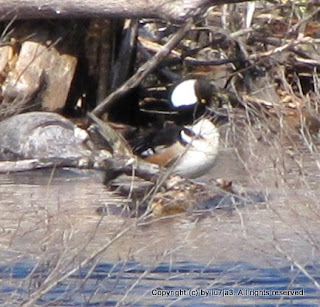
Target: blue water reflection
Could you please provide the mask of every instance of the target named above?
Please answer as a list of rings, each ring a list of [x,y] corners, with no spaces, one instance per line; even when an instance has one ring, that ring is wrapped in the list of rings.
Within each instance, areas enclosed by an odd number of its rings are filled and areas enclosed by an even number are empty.
[[[136,262],[128,262],[126,263],[100,263],[94,267],[80,268],[77,273],[72,275],[47,292],[38,301],[38,305],[73,306],[86,306],[143,305],[163,306],[171,303],[175,306],[185,305],[200,306],[224,306],[233,305],[235,301],[245,306],[252,304],[262,306],[317,306],[320,298],[320,293],[316,283],[320,284],[320,264],[311,264],[304,267],[304,273],[294,267],[288,266],[276,268],[266,268],[256,267],[244,262],[232,262],[206,265],[191,262],[163,263],[156,266],[150,266]],[[11,266],[0,266],[0,290],[1,304],[7,304],[9,296],[16,303],[28,300],[29,294],[38,289],[50,274],[49,268],[26,261],[22,261]],[[295,290],[298,292],[281,293],[273,294],[272,290]]]

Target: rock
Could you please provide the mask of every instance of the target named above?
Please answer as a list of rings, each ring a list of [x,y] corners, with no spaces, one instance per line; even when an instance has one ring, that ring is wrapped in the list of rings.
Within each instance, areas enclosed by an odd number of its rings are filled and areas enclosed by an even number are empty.
[[[87,132],[79,128],[70,121],[62,116],[54,113],[44,112],[29,112],[31,113],[20,114],[9,118],[0,122],[0,160],[8,160],[31,159],[65,158],[66,159],[70,158],[77,159],[83,157],[91,157],[92,151],[87,147],[86,143],[89,139]]]

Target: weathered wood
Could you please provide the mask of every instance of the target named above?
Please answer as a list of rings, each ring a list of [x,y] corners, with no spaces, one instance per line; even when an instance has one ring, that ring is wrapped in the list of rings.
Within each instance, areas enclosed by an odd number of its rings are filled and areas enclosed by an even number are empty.
[[[168,19],[174,21],[185,21],[187,18],[196,16],[201,13],[210,6],[219,4],[230,3],[244,2],[244,0],[152,0],[138,0],[134,1],[128,0],[71,0],[67,1],[61,0],[0,0],[0,13],[2,20],[15,17],[20,19],[35,18],[96,17],[112,17],[131,18],[152,17]]]
[[[132,155],[132,152],[122,135],[113,129],[106,123],[101,120],[92,113],[88,112],[90,113],[87,114],[93,124],[90,126],[88,130],[91,135],[92,131],[94,133],[98,133],[111,147],[113,154],[120,155],[125,155],[129,156]]]
[[[53,111],[62,109],[65,105],[69,92],[70,88],[74,75],[77,63],[76,57],[66,54],[60,54],[53,48],[48,50],[47,61],[46,67],[47,74],[46,79],[45,90],[42,96],[42,110]]]
[[[82,168],[89,168],[90,164],[86,165],[81,164],[84,160],[74,159],[62,159],[64,158],[59,159],[29,159],[13,161],[0,161],[0,173],[11,173],[18,172],[29,171],[37,169],[52,168],[68,167],[75,168],[80,168],[80,164]]]
[[[69,91],[70,86],[74,73],[77,61],[75,57],[68,55],[60,55],[54,47],[49,48],[37,42],[26,41],[22,45],[16,65],[8,74],[2,88],[4,100],[8,102],[14,101],[23,101],[24,104],[34,103],[33,98],[41,91],[41,104],[42,108],[49,111],[53,111],[64,107]]]
[[[40,80],[43,73],[44,68],[40,65],[41,59],[41,53],[46,48],[39,44],[30,42],[30,43],[27,42],[22,45],[19,57],[14,68],[9,73],[2,87],[3,97],[6,102],[18,101],[22,101],[26,104],[34,97],[35,93],[39,91],[41,84]]]
[[[8,46],[4,46],[0,47],[0,84],[2,83],[3,79],[6,74],[5,70],[9,65],[10,60],[13,58],[13,49],[12,47],[7,45]]]

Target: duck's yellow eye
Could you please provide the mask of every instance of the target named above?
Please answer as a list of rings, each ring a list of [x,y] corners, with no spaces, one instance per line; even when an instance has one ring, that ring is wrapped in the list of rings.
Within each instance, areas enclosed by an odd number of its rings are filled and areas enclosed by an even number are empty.
[[[200,103],[204,103],[202,104],[206,103],[206,99],[202,98],[200,101]]]

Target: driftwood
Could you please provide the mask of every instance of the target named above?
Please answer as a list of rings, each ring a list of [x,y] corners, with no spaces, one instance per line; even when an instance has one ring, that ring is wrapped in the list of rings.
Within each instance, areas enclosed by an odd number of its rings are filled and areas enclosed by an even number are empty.
[[[83,165],[83,160],[77,159],[73,159],[53,158],[51,159],[29,159],[13,161],[0,161],[0,174],[5,173],[11,173],[18,172],[29,171],[37,169],[54,168],[66,167],[75,168],[83,168],[88,169],[93,167],[88,164]]]
[[[114,155],[125,155],[129,156],[132,155],[132,152],[126,141],[120,133],[119,133],[115,130],[109,125],[101,120],[92,113],[88,112],[87,114],[92,123],[88,129],[89,133],[92,138],[92,133],[97,134],[111,147],[111,150]]]
[[[98,162],[89,159],[75,158],[77,159],[67,158],[58,158],[26,159],[14,161],[0,161],[0,174],[28,171],[39,169],[54,168],[62,168],[93,169],[102,171],[106,171],[106,176],[105,183],[108,184],[113,179],[122,174],[130,176],[134,174],[135,176],[151,181],[155,182],[158,177],[161,173],[160,169],[157,165],[148,163],[142,160],[138,160],[128,156],[121,157],[117,157],[105,158]]]
[[[242,0],[153,0],[139,0],[135,1],[125,0],[72,0],[68,1],[60,0],[13,0],[9,1],[5,0],[0,0],[0,14],[2,19],[20,18],[18,19],[41,18],[100,17],[135,18],[149,17],[162,18],[173,21],[180,22],[186,20],[187,18],[196,16],[204,12],[210,6],[219,4],[245,2]]]

